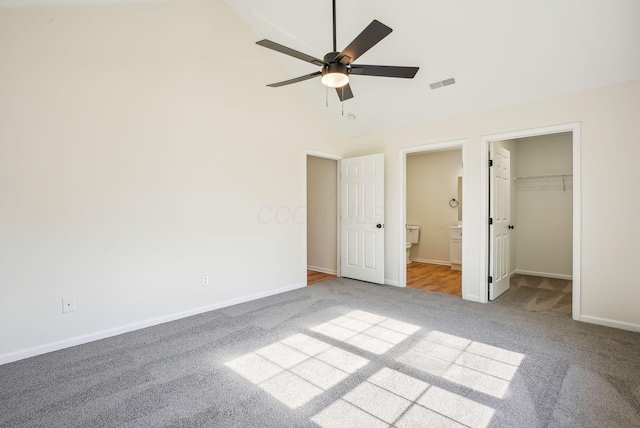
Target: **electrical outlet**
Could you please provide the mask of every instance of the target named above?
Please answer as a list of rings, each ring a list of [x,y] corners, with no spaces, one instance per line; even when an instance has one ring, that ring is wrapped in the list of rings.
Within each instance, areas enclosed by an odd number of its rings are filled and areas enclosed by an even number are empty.
[[[62,312],[64,313],[73,312],[76,310],[76,306],[75,299],[74,297],[66,297],[62,299]]]
[[[202,286],[208,286],[209,284],[209,276],[205,275],[206,276],[202,276]]]

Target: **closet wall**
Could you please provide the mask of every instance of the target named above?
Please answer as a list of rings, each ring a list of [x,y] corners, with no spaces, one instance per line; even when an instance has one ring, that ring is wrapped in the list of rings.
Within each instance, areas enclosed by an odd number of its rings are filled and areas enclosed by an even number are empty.
[[[572,133],[563,133],[517,140],[517,153],[516,168],[512,170],[512,177],[517,178],[512,182],[516,192],[516,203],[515,222],[517,240],[515,244],[517,256],[515,264],[517,273],[570,279],[572,274],[572,219],[573,181],[571,176],[563,176],[548,177],[555,175],[572,174]]]

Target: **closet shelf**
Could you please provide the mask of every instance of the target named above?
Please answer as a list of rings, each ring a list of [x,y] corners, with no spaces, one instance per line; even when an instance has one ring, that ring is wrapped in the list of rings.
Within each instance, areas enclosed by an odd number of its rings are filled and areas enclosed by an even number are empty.
[[[514,181],[522,180],[535,179],[559,178],[571,177],[574,175],[571,173],[565,173],[563,174],[553,174],[545,175],[529,176],[525,176],[516,177],[512,180]]]
[[[529,180],[537,180],[558,179],[562,179],[562,187],[563,193],[566,192],[567,186],[567,180],[574,175],[571,173],[564,173],[562,174],[552,174],[532,176],[522,176],[513,178],[514,183],[515,182]],[[534,186],[539,183],[543,183],[545,182],[532,182]],[[543,190],[548,188],[543,186]],[[548,180],[546,183],[549,183]]]

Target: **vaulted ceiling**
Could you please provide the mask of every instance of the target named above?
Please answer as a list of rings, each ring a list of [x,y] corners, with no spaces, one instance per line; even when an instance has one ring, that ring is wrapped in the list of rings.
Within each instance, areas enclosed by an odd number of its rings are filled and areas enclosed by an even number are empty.
[[[351,75],[351,86],[355,97],[341,104],[334,90],[327,91],[318,78],[271,90],[272,97],[280,97],[287,91],[300,91],[347,137],[431,121],[443,118],[640,79],[640,2],[636,0],[545,0],[529,1],[494,0],[337,0],[337,46],[340,51],[375,18],[394,31],[355,62],[362,64],[417,66],[421,68],[413,80]],[[255,40],[267,39],[319,58],[332,50],[332,15],[331,0],[224,0],[255,35]],[[260,74],[263,55],[271,55],[282,66],[278,75],[264,73],[264,85],[311,73],[320,69],[314,65],[277,53],[255,45],[256,57],[254,72]],[[0,7],[78,5],[167,0],[0,0]],[[456,84],[432,90],[429,83],[454,77]]]
[[[500,0],[395,0],[337,0],[337,46],[340,51],[375,18],[392,28],[393,32],[355,62],[365,64],[420,66],[420,70],[413,80],[351,75],[351,87],[355,96],[341,106],[334,89],[328,92],[328,109],[326,89],[317,78],[272,90],[274,98],[286,91],[302,91],[348,137],[503,106],[634,80],[640,78],[640,3],[636,0],[548,0],[526,1]],[[296,0],[225,0],[255,35],[256,40],[267,39],[319,58],[332,50],[332,17],[331,0],[302,1]],[[270,54],[283,66],[281,75],[264,77],[265,85],[317,71],[318,67],[270,50]],[[428,84],[451,77],[457,81],[454,85],[432,90]],[[260,61],[255,63],[255,72],[260,73]]]

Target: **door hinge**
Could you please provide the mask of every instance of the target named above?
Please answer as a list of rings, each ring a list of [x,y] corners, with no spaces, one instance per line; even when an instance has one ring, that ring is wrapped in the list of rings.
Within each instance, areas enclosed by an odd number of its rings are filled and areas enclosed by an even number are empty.
[[[493,278],[492,276],[488,276],[488,281],[489,283],[493,283]]]
[[[488,166],[491,167],[493,166],[493,160],[489,160],[488,162]]]
[[[488,219],[488,224],[491,225],[493,225],[493,219],[491,218]]]

